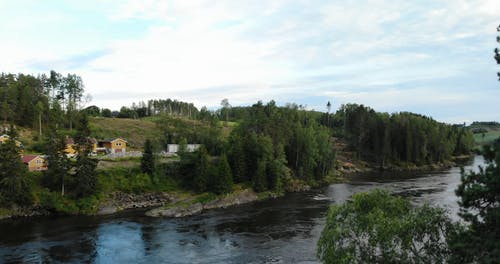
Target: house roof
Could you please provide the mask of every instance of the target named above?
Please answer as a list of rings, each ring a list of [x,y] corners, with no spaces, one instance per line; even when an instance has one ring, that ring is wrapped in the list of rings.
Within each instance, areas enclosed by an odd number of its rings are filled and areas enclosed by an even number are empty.
[[[1,136],[0,134],[0,137],[5,137],[10,138],[10,136],[6,134],[2,134]]]
[[[108,139],[100,141],[101,142],[110,143],[117,140],[121,140],[127,143],[128,143],[126,140],[120,137],[117,138],[109,139]]]
[[[88,138],[89,143],[93,144],[97,144],[97,140],[95,138],[91,137]]]
[[[22,158],[23,163],[28,163],[33,160],[41,156],[39,155],[24,155]]]
[[[68,144],[75,144],[74,139],[70,137],[68,137],[65,139],[65,143]]]

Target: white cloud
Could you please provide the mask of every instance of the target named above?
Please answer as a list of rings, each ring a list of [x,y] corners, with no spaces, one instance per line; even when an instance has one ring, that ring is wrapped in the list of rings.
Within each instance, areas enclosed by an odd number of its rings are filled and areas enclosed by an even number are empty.
[[[471,83],[469,72],[481,69],[492,71],[491,55],[500,7],[496,0],[470,1],[466,0],[399,2],[384,0],[356,1],[230,1],[186,0],[164,1],[157,0],[125,1],[96,0],[95,2],[73,3],[71,11],[52,9],[56,18],[53,22],[43,20],[42,14],[30,13],[31,19],[17,17],[18,22],[0,40],[2,44],[0,70],[14,72],[32,72],[38,69],[30,68],[34,61],[60,61],[95,50],[108,51],[74,69],[55,69],[62,72],[70,70],[82,76],[88,91],[94,95],[94,103],[113,108],[154,97],[168,97],[196,102],[198,106],[218,106],[221,98],[227,98],[235,104],[274,99],[286,101],[314,96],[332,96],[355,101],[367,102],[385,109],[401,109],[420,106],[438,108],[441,101],[456,106],[470,101],[461,82],[457,81],[460,91],[450,94],[453,79]],[[45,30],[50,29],[55,36],[59,25],[72,21],[85,21],[85,14],[71,13],[75,10],[97,11],[106,18],[104,27],[141,23],[147,25],[142,33],[118,38],[111,34],[80,45],[70,41],[74,35],[44,38]],[[13,32],[22,32],[32,30],[20,41],[8,41]],[[37,21],[45,21],[37,39],[33,37]],[[418,88],[407,89],[409,83],[418,83]],[[128,31],[127,27],[109,31]],[[486,84],[487,88],[493,86],[495,75],[491,83]],[[119,92],[127,96],[114,97]],[[398,101],[383,100],[396,97]],[[441,85],[447,88],[437,92]],[[0,25],[0,31],[7,29]]]

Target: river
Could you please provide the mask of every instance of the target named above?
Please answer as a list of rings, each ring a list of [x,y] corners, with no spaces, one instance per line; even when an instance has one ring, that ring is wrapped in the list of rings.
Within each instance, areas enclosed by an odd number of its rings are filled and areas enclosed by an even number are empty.
[[[320,190],[289,194],[281,198],[226,209],[212,210],[199,215],[180,219],[151,218],[144,216],[144,211],[129,211],[109,216],[79,217],[41,217],[0,221],[0,263],[164,263],[318,263],[315,255],[316,243],[322,230],[329,205],[333,203],[343,203],[354,193],[375,188],[386,188],[393,192],[410,198],[413,203],[420,204],[427,202],[448,209],[450,216],[457,220],[458,205],[454,191],[460,180],[460,168],[455,167],[451,169],[429,173],[372,173],[353,176],[348,183],[334,184]],[[465,170],[476,169],[478,165],[484,165],[483,157],[477,156],[465,164]]]

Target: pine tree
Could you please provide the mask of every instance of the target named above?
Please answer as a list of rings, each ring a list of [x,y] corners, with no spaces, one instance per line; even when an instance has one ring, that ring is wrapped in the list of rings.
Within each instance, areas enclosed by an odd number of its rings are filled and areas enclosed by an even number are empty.
[[[467,222],[471,224],[462,231],[458,233],[451,241],[451,247],[453,251],[452,263],[497,263],[500,258],[500,168],[500,137],[493,145],[485,148],[484,155],[488,164],[486,168],[480,168],[479,172],[462,172],[461,183],[455,193],[460,197],[459,203],[460,205],[460,216]]]
[[[22,162],[19,149],[16,145],[14,136],[11,136],[9,140],[2,144],[0,142],[0,203],[7,205],[17,204],[18,205],[28,205],[32,203],[31,189],[27,180],[28,174],[26,166]]]
[[[155,170],[155,159],[153,151],[153,147],[150,139],[147,139],[144,144],[144,151],[141,160],[141,166],[142,172],[152,176]]]
[[[74,175],[74,188],[73,192],[77,198],[87,197],[95,193],[97,189],[98,177],[96,170],[97,164],[97,160],[92,159],[85,155],[79,155],[77,159],[76,168],[76,172]]]
[[[66,183],[68,179],[68,173],[70,169],[70,161],[66,155],[64,151],[66,147],[65,141],[65,137],[54,132],[53,131],[53,135],[49,137],[47,151],[47,157],[48,169],[43,173],[43,177],[42,179],[43,185],[53,191],[61,191],[61,195],[64,196],[65,193]]]
[[[209,176],[210,164],[208,158],[208,154],[206,149],[203,145],[202,147],[200,147],[196,156],[194,171],[195,171],[193,186],[198,192],[203,192],[207,190],[209,183]]]
[[[75,138],[77,145],[77,159],[73,169],[70,170],[74,172],[73,177],[73,192],[77,198],[85,197],[94,194],[97,189],[98,178],[96,170],[98,161],[89,157],[92,147],[89,140],[90,132],[87,115],[84,112],[80,113],[76,124],[77,134]]]
[[[221,194],[228,193],[232,191],[233,183],[232,175],[230,167],[227,158],[226,154],[222,154],[220,158],[216,173],[215,173],[212,185],[212,191],[217,194]]]
[[[257,164],[257,168],[253,181],[253,189],[257,192],[262,192],[267,190],[268,188],[267,175],[266,177],[267,166],[266,162],[262,160],[259,160]]]

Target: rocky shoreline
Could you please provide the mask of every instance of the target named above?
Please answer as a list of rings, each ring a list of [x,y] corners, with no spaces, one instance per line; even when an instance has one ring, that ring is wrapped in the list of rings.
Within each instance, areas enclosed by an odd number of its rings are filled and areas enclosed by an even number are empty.
[[[102,203],[98,210],[97,215],[106,215],[111,214],[128,209],[141,208],[145,208],[162,206],[173,201],[176,197],[172,194],[163,192],[159,193],[149,193],[137,194],[129,193],[117,192],[110,195],[110,196],[106,201]]]
[[[197,201],[193,198],[186,199],[166,206],[153,209],[146,212],[146,216],[157,217],[170,217],[175,218],[188,216],[200,213],[203,211],[212,209],[221,208],[225,208],[237,205],[249,203],[259,200],[257,193],[250,189],[244,189],[244,190],[229,194],[204,203]]]

